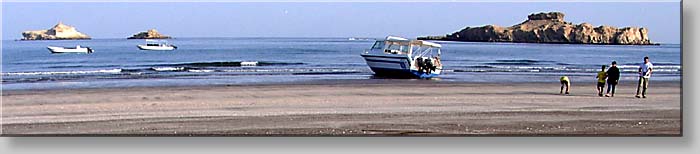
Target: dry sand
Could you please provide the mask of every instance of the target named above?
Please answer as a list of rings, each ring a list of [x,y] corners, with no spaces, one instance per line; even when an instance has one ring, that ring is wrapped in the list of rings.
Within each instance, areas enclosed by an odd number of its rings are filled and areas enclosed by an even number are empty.
[[[574,85],[571,96],[559,96],[559,83],[460,83],[417,80],[352,80],[348,81],[326,81],[300,84],[173,87],[17,91],[2,91],[2,136],[115,136],[119,135],[136,136],[212,136],[238,136],[242,135],[283,136],[311,135],[318,136],[390,136],[394,135],[407,136],[477,136],[481,135],[494,136],[509,135],[524,136],[538,135],[597,136],[681,136],[681,82],[651,82],[649,98],[643,99],[634,98],[635,87],[634,83],[624,83],[618,86],[618,94],[613,98],[595,96],[595,84]]]

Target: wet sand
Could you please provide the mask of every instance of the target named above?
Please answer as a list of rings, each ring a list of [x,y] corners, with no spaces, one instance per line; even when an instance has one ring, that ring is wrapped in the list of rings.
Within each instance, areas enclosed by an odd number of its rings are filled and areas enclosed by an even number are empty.
[[[621,83],[614,98],[597,97],[594,84],[581,85],[574,83],[571,96],[559,95],[559,83],[461,83],[418,80],[332,80],[297,84],[211,86],[189,87],[159,87],[61,90],[2,91],[2,130],[3,136],[244,136],[474,136],[681,136],[681,82],[654,82],[650,84],[649,98],[643,99],[634,98],[635,83]]]

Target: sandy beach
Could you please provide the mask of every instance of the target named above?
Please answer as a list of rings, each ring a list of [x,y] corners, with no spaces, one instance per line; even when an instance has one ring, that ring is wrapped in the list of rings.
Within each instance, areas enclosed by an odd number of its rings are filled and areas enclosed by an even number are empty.
[[[625,82],[618,86],[618,91],[614,98],[597,97],[594,84],[574,83],[571,96],[559,96],[559,83],[462,83],[419,80],[331,80],[326,81],[293,84],[208,86],[188,87],[155,87],[59,90],[2,91],[2,132],[4,136],[191,136],[298,136],[302,135],[327,136],[516,136],[546,135],[567,136],[681,136],[681,82],[651,82],[648,99],[634,99],[635,83]]]

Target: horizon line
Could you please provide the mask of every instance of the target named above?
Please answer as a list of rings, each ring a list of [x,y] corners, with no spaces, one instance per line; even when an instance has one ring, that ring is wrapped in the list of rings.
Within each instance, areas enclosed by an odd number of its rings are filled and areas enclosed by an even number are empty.
[[[364,3],[368,2],[389,3],[404,3],[408,2],[415,3],[440,3],[444,2],[453,3],[470,3],[474,2],[479,3],[489,2],[498,3],[539,3],[543,2],[550,3],[557,3],[562,2],[566,3],[573,2],[596,3],[607,3],[611,2],[615,3],[620,2],[624,3],[627,2],[653,2],[651,3],[660,2],[682,2],[682,0],[204,0],[200,1],[194,0],[108,0],[104,1],[94,0],[26,0],[5,0],[2,2],[19,3],[36,3],[49,2],[86,3],[93,2],[116,3],[144,3],[173,2],[177,3],[200,2],[236,3],[311,3],[315,2],[320,3]]]
[[[247,39],[245,38],[252,39],[266,38],[287,39],[307,39],[311,38],[324,39],[332,39],[349,38],[372,39],[380,39],[385,37],[375,37],[353,36],[349,37],[339,36],[321,37],[323,36],[301,36],[297,37],[287,36],[252,36],[230,37],[204,37],[200,36],[186,37],[174,37],[170,36],[173,38],[167,39],[158,39],[161,40],[177,40],[178,38],[189,39],[229,39],[233,38],[238,39]],[[61,41],[70,41],[93,40],[147,40],[145,39],[138,39],[116,38],[92,38],[88,39],[69,39],[47,40],[32,40],[10,39],[2,39],[2,41]],[[674,42],[676,43],[668,42],[652,42],[658,44],[679,45],[683,44],[682,40],[681,42]],[[478,42],[480,43],[518,43],[520,42]],[[479,41],[448,41],[451,42],[477,42]],[[532,44],[551,44],[549,43],[529,43]],[[431,41],[447,41],[445,40],[428,40]],[[568,43],[561,43],[564,44],[570,44]],[[581,44],[584,45],[589,45],[587,44]],[[395,36],[394,34],[390,36]],[[575,43],[570,43],[573,44]]]

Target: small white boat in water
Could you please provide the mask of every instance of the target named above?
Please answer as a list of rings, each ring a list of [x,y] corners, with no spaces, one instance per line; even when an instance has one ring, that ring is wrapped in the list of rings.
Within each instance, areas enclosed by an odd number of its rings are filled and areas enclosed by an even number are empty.
[[[82,47],[79,45],[75,46],[77,47],[62,47],[50,46],[46,47],[52,52],[50,53],[91,53],[95,51],[89,47]]]
[[[142,50],[153,50],[166,51],[173,50],[177,49],[177,47],[173,45],[168,44],[166,41],[147,40],[146,40],[147,42],[146,44],[142,45],[137,45],[138,48]]]
[[[379,40],[375,42],[371,49],[365,51],[361,56],[365,59],[367,64],[374,73],[378,76],[401,78],[431,78],[440,75],[443,67],[440,60],[441,48],[440,44],[419,40],[410,40],[399,37],[389,36],[384,40]]]
[[[256,61],[243,61],[245,62],[241,62],[240,65],[245,67],[246,66],[257,66],[258,64],[258,62]]]

